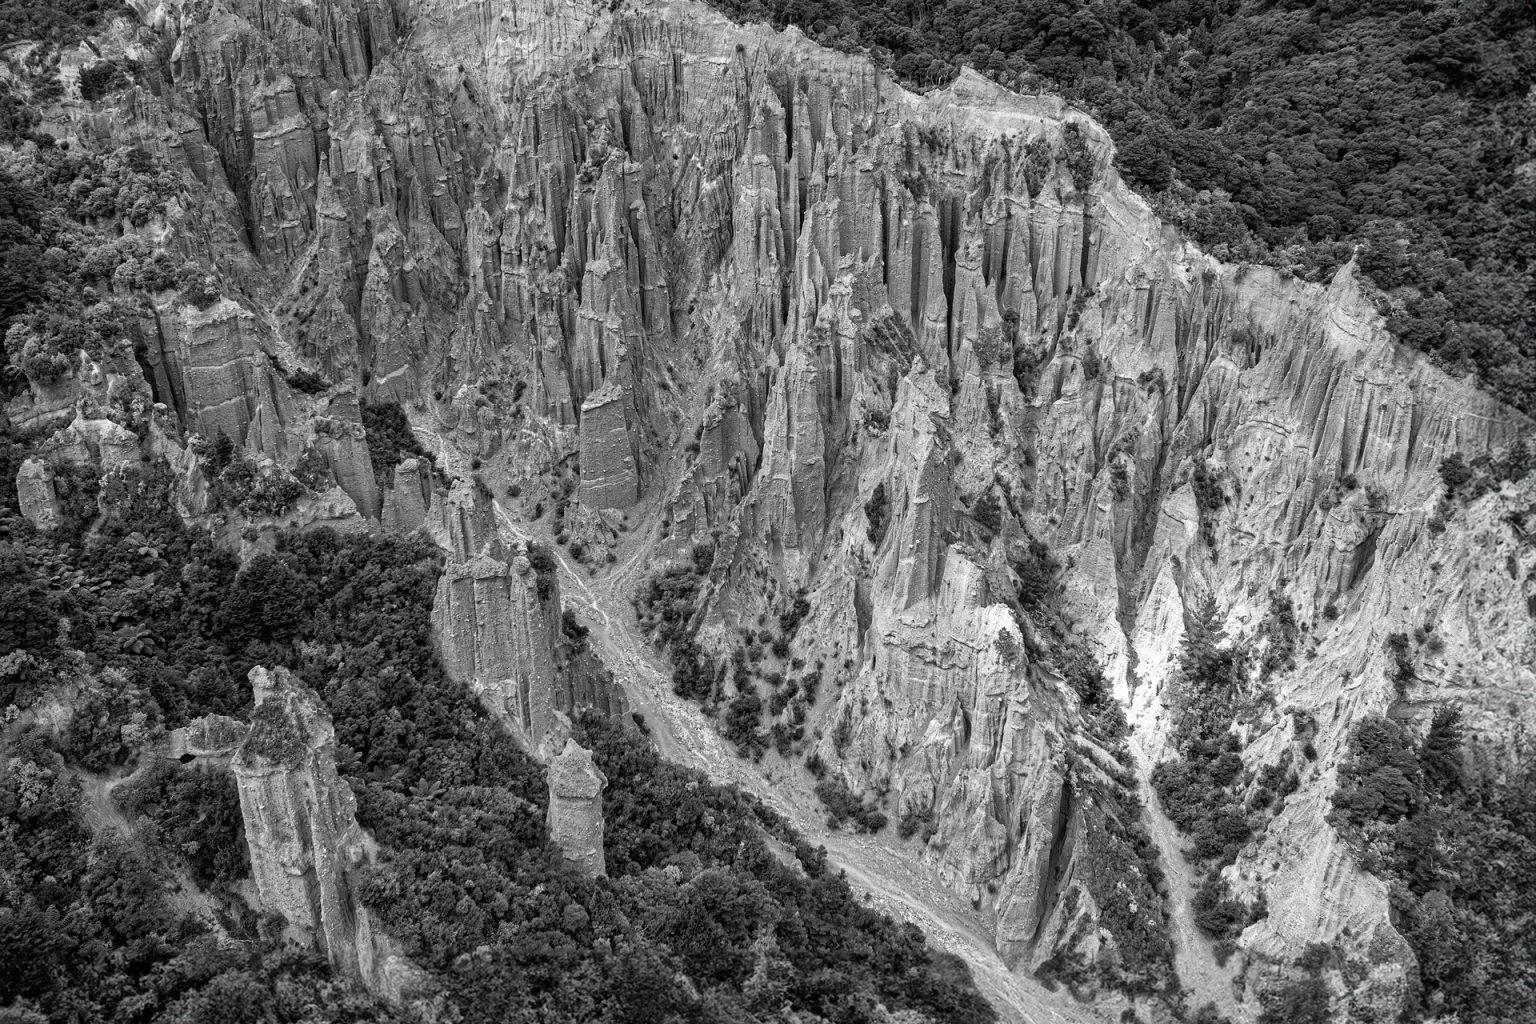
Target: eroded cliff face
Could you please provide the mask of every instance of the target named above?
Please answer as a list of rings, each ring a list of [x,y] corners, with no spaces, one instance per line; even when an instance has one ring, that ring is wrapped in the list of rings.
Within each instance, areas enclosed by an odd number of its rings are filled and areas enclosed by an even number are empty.
[[[849,785],[933,821],[921,861],[978,908],[1010,961],[1035,968],[1063,954],[1094,962],[1118,956],[1104,917],[1106,792],[1124,784],[1124,756],[1093,740],[1045,619],[1029,613],[1020,552],[1040,540],[1063,564],[1068,607],[1131,716],[1140,770],[1166,755],[1169,688],[1186,610],[1213,594],[1229,634],[1253,645],[1274,595],[1291,601],[1300,630],[1295,664],[1267,679],[1276,711],[1247,725],[1245,763],[1257,769],[1297,742],[1295,707],[1317,720],[1316,756],[1283,811],[1227,872],[1239,892],[1269,904],[1239,944],[1255,960],[1287,961],[1310,941],[1338,942],[1388,972],[1405,968],[1379,883],[1359,870],[1323,818],[1351,723],[1383,709],[1409,719],[1454,696],[1494,770],[1531,749],[1533,548],[1517,524],[1532,502],[1529,483],[1485,496],[1435,529],[1444,456],[1500,449],[1527,427],[1516,415],[1395,346],[1349,267],[1327,287],[1205,257],[1166,228],[1112,170],[1112,143],[1090,118],[1050,97],[1016,97],[970,74],[923,98],[903,91],[863,60],[818,49],[796,33],[734,26],[696,3],[420,0],[215,0],[211,5],[148,4],[107,43],[145,61],[146,80],[103,105],[67,104],[63,130],[89,145],[143,144],[180,171],[187,189],[157,228],[165,245],[217,271],[224,297],[203,311],[165,295],[146,326],[145,380],[182,425],[291,467],[309,447],[322,451],[345,517],[432,529],[452,554],[435,615],[447,662],[533,747],[552,707],[560,606],[483,501],[435,493],[425,466],[401,463],[382,494],[358,428],[357,397],[402,400],[419,430],[498,487],[519,481],[522,516],[567,503],[610,525],[628,508],[664,525],[636,545],[659,559],[692,539],[716,544],[701,638],[723,657],[729,633],[803,590],[812,609],[793,640],[794,655],[825,668],[807,743]],[[1387,678],[1386,635],[1430,625],[1438,642],[1418,650],[1418,682],[1399,700]],[[11,418],[69,421],[72,392],[37,388]],[[569,457],[581,464],[575,494],[538,488]],[[29,508],[49,518],[45,473],[28,475]],[[331,387],[305,394],[288,382],[298,368],[322,375]]]
[[[434,632],[449,676],[468,685],[497,719],[517,735],[530,751],[542,741],[554,709],[558,670],[555,647],[560,627],[558,581],[551,572],[540,573],[532,566],[526,541],[518,550],[508,550],[497,540],[464,558],[450,560],[439,583],[433,611]]]
[[[500,521],[491,499],[479,486],[459,485],[435,504],[430,528],[449,556],[435,595],[432,614],[434,635],[448,675],[474,692],[486,708],[531,754],[542,746],[560,716],[588,709],[607,716],[621,715],[626,707],[621,686],[599,665],[590,665],[590,653],[574,650],[564,632],[559,580],[553,556],[535,541]]]
[[[372,992],[395,1001],[423,992],[424,975],[404,958],[373,921],[352,886],[358,869],[372,858],[372,840],[355,822],[355,800],[348,784],[336,775],[333,726],[317,695],[287,670],[255,668],[250,672],[256,706],[251,725],[235,750],[230,764],[237,782],[254,883],[262,911],[281,913],[293,938],[323,951],[334,970],[359,979]],[[208,751],[194,742],[206,729],[193,728],[188,752],[219,755],[227,746],[227,725],[217,730],[222,745]]]

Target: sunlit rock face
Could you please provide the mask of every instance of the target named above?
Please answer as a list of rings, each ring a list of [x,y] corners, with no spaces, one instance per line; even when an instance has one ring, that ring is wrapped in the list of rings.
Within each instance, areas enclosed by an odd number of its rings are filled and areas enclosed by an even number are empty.
[[[571,727],[568,719],[559,712],[538,753],[546,765],[549,795],[547,824],[551,841],[560,849],[565,860],[589,879],[606,875],[602,794],[608,780],[596,766],[591,752],[570,737]]]
[[[187,192],[166,216],[168,244],[219,272],[222,297],[202,310],[167,296],[144,329],[152,393],[190,429],[291,466],[314,446],[358,515],[437,537],[450,556],[433,617],[446,662],[533,749],[573,683],[559,675],[560,595],[542,596],[525,550],[501,541],[488,506],[435,489],[428,467],[403,461],[379,487],[356,411],[358,398],[401,401],[416,423],[502,483],[580,462],[580,483],[561,499],[614,520],[637,509],[667,525],[653,561],[694,540],[714,544],[705,645],[804,590],[812,609],[793,641],[794,655],[824,670],[805,741],[851,787],[932,818],[921,862],[976,905],[1009,960],[1033,968],[1064,952],[1092,961],[1115,955],[1100,928],[1095,769],[1108,755],[1083,738],[1080,709],[1032,620],[1014,613],[1021,584],[1009,556],[1037,538],[1061,561],[1068,606],[1128,711],[1143,761],[1166,757],[1169,687],[1187,608],[1214,594],[1229,636],[1252,646],[1275,595],[1291,601],[1300,630],[1295,665],[1267,679],[1276,710],[1245,727],[1247,766],[1270,764],[1297,741],[1292,707],[1316,718],[1316,756],[1284,810],[1227,872],[1237,891],[1270,907],[1239,943],[1252,958],[1291,959],[1310,941],[1334,942],[1393,971],[1402,962],[1382,887],[1358,868],[1323,818],[1352,722],[1383,710],[1416,721],[1439,699],[1459,699],[1490,771],[1530,752],[1533,691],[1531,484],[1513,485],[1439,517],[1441,458],[1504,447],[1528,424],[1394,344],[1350,267],[1325,286],[1205,257],[1163,224],[1112,170],[1113,142],[1089,117],[1054,98],[1013,96],[969,73],[927,97],[905,92],[863,59],[822,50],[795,33],[735,26],[697,3],[424,0],[217,0],[210,6],[154,5],[126,47],[158,77],[110,110],[80,108],[70,128],[87,145],[141,144],[181,172]],[[1399,700],[1387,678],[1386,636],[1428,627],[1437,642],[1416,648],[1418,682]],[[62,387],[16,405],[15,422],[63,420],[79,392]],[[288,382],[298,367],[321,375],[331,390],[305,394]],[[557,499],[540,493],[508,508],[546,515]],[[26,484],[36,516],[49,509],[35,468]],[[995,500],[996,528],[975,513]]]
[[[498,719],[517,734],[527,750],[536,747],[549,727],[550,714],[555,709],[558,669],[556,646],[560,628],[559,582],[549,575],[541,576],[529,562],[527,550],[504,550],[497,544],[465,560],[451,559],[439,584],[433,611],[434,630],[448,675],[467,684]]]
[[[435,595],[432,613],[433,633],[447,673],[477,695],[484,706],[530,753],[540,748],[559,715],[590,709],[604,716],[620,716],[627,708],[620,685],[585,652],[573,653],[562,640],[562,606],[559,580],[552,554],[519,532],[498,526],[492,505],[478,488],[458,486],[434,504],[435,522],[430,526],[449,555]]]
[[[397,1001],[420,988],[423,976],[376,926],[353,887],[356,870],[372,858],[372,839],[357,825],[352,790],[336,773],[333,724],[317,695],[288,670],[256,668],[250,673],[256,706],[250,726],[235,750],[231,765],[237,783],[252,872],[261,910],[282,914],[294,939],[320,948],[334,969],[360,980],[370,991]],[[190,731],[188,753],[223,754],[230,731],[228,723],[203,720]]]

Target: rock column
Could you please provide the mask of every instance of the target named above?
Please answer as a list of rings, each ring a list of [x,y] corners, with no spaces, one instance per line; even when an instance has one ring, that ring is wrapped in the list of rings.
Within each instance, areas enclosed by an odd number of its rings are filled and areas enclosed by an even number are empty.
[[[250,674],[257,706],[249,730],[233,758],[253,876],[262,909],[280,913],[288,923],[289,937],[324,951],[333,969],[359,979],[370,992],[396,1001],[422,986],[420,971],[398,954],[351,889],[351,871],[370,858],[371,840],[355,821],[355,801],[349,786],[335,772],[334,728],[318,696],[288,670],[256,668]]]
[[[449,561],[438,587],[431,618],[445,667],[451,677],[469,686],[489,709],[530,751],[537,747],[549,726],[559,675],[556,646],[560,628],[560,604],[555,573],[535,567],[530,558],[534,549],[506,551],[496,543],[488,551],[463,561]]]
[[[548,771],[549,799],[547,822],[550,838],[561,850],[566,860],[588,878],[605,876],[604,825],[601,794],[608,780],[594,763],[591,752],[572,739],[560,739],[553,733],[544,750],[549,754]]]
[[[44,460],[31,457],[22,463],[15,481],[20,510],[38,531],[47,532],[58,528],[62,521],[62,509],[54,487],[52,467]]]

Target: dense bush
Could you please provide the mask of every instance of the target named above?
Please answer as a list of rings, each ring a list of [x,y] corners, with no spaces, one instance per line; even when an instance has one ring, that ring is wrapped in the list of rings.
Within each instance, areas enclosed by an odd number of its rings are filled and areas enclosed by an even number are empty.
[[[408,457],[417,457],[435,465],[435,459],[421,445],[411,428],[403,408],[398,402],[370,403],[365,401],[359,404],[366,435],[370,458],[376,478],[381,487],[389,487],[395,466]]]
[[[990,535],[994,535],[1002,528],[1002,510],[997,496],[989,491],[978,498],[972,507],[971,516],[980,527]]]
[[[873,547],[878,548],[884,539],[889,519],[889,501],[885,483],[881,481],[863,507],[867,522],[867,538]]]
[[[123,672],[108,669],[100,683],[87,688],[74,700],[73,711],[63,737],[63,750],[74,762],[91,772],[106,772],[127,763],[141,747],[155,738],[161,724],[159,707],[144,690],[131,684]]]
[[[699,595],[714,557],[714,549],[706,545],[694,546],[687,561],[670,565],[648,579],[635,604],[640,626],[668,653],[673,665],[674,690],[678,695],[697,701],[706,701],[715,691],[716,674],[695,642],[694,618],[698,608]]]
[[[78,85],[82,98],[91,101],[99,100],[112,90],[126,86],[130,80],[125,68],[117,61],[99,61],[82,67],[79,72]]]
[[[58,613],[43,629],[21,629],[22,657],[92,676],[62,745],[71,765],[34,736],[11,748],[0,775],[0,968],[7,980],[0,1011],[33,1009],[59,1018],[144,1020],[121,1006],[153,1007],[162,1020],[391,1021],[390,1013],[330,978],[322,962],[262,943],[254,922],[233,914],[227,926],[248,945],[219,953],[167,899],[172,867],[218,894],[245,873],[238,804],[228,778],[161,762],[117,793],[150,851],[164,851],[164,868],[131,847],[91,836],[79,825],[75,768],[113,772],[155,728],[214,710],[251,716],[247,691],[236,683],[254,663],[288,665],[315,687],[334,718],[338,767],[385,856],[355,880],[381,922],[443,987],[457,1020],[545,1022],[724,1019],[783,1007],[839,1022],[861,1021],[876,1003],[953,1022],[993,1019],[958,962],[927,950],[918,931],[872,913],[776,817],[745,796],[660,761],[642,741],[599,719],[582,723],[583,735],[610,781],[605,800],[610,881],[574,876],[545,839],[545,775],[438,662],[429,618],[442,557],[429,541],[316,532],[284,535],[244,567],[186,530],[170,507],[171,479],[149,470],[118,493],[98,527],[78,538],[39,535],[7,516],[0,608],[21,597]],[[801,848],[805,874],[781,864],[763,842],[768,831]],[[583,640],[575,623],[562,626],[570,645]]]
[[[249,867],[238,793],[232,774],[222,771],[187,770],[163,760],[156,762],[128,787],[120,787],[113,796],[126,812],[143,816],[154,823],[165,846],[183,859],[194,882],[205,889],[230,884],[248,875]]]
[[[49,0],[42,2],[27,0],[3,0],[0,4],[0,46],[23,40],[43,40],[60,44],[76,42],[94,30],[108,18],[120,12],[118,5],[107,0]]]
[[[0,366],[0,398],[16,395],[29,383],[49,384],[75,371],[79,352],[96,361],[128,360],[142,342],[138,304],[143,294],[174,285],[184,267],[180,259],[125,229],[144,226],[165,211],[165,203],[180,189],[179,177],[141,147],[125,147],[106,153],[54,146],[50,135],[41,132],[38,145],[22,148],[0,173],[0,335],[4,336],[5,363]],[[37,115],[8,84],[0,90],[0,127],[12,142],[30,135]]]
[[[1242,709],[1250,671],[1244,648],[1226,644],[1220,613],[1209,596],[1186,616],[1186,631],[1174,684],[1172,744],[1177,756],[1154,767],[1150,780],[1165,814],[1192,842],[1185,854],[1201,867],[1202,880],[1194,898],[1195,922],[1218,942],[1217,954],[1225,958],[1237,936],[1263,909],[1246,907],[1230,895],[1220,869],[1232,863],[1269,816],[1280,809],[1266,783],[1293,788],[1287,751],[1280,765],[1267,767],[1251,799],[1246,796],[1250,783],[1243,766],[1241,740],[1234,729]]]
[[[813,789],[828,814],[828,824],[835,829],[850,821],[857,831],[872,833],[880,832],[888,823],[887,816],[874,805],[864,801],[850,790],[841,780],[828,776],[818,780]]]
[[[1447,500],[1462,503],[1474,501],[1497,488],[1503,481],[1520,482],[1527,476],[1536,457],[1528,440],[1516,440],[1496,456],[1487,452],[1476,455],[1469,462],[1460,451],[1454,452],[1442,460],[1439,470]]]
[[[726,739],[733,743],[739,755],[760,760],[767,747],[769,737],[760,729],[763,704],[754,684],[749,679],[740,681],[737,685],[745,687],[726,706],[723,723],[723,733]]]
[[[1423,740],[1389,718],[1371,717],[1359,721],[1351,735],[1348,759],[1340,766],[1331,820],[1368,869],[1390,883],[1395,922],[1414,949],[1419,966],[1426,1006],[1470,1024],[1494,1024],[1536,1018],[1536,949],[1522,932],[1520,902],[1536,881],[1536,773],[1528,767],[1506,782],[1469,778],[1463,758],[1460,711],[1452,705],[1436,709]]]
[[[555,556],[544,545],[531,540],[527,547],[527,555],[531,566],[535,573],[537,597],[541,601],[549,601],[553,596],[558,580],[558,566]]]
[[[1259,1024],[1328,1024],[1333,1019],[1330,1013],[1330,994],[1326,982],[1315,973],[1303,979],[1288,983],[1263,996]]]
[[[1299,628],[1291,600],[1278,589],[1271,593],[1268,612],[1261,626],[1259,635],[1264,644],[1264,651],[1259,666],[1261,676],[1265,678],[1294,668],[1299,639]]]
[[[701,546],[693,550],[688,560],[670,565],[648,579],[635,602],[641,625],[664,650],[685,637],[691,636],[690,624],[697,610],[698,594],[705,581],[705,575],[713,559],[713,549]]]

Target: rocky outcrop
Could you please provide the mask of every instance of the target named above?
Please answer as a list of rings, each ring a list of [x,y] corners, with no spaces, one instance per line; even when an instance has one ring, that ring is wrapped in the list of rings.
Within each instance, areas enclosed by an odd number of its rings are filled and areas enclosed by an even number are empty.
[[[249,724],[221,715],[208,715],[170,732],[167,756],[183,764],[194,765],[202,770],[221,771],[230,769],[235,756],[250,730]]]
[[[551,713],[555,710],[559,669],[555,651],[560,628],[559,582],[552,569],[536,569],[537,551],[528,541],[509,549],[498,541],[466,559],[451,559],[438,586],[431,619],[447,674],[472,689],[491,712],[518,737],[527,750],[537,748],[549,726]]]
[[[604,853],[604,823],[601,794],[608,781],[594,763],[591,752],[571,738],[569,722],[562,720],[539,751],[546,761],[549,793],[547,824],[550,838],[561,851],[566,861],[588,878],[606,876]]]
[[[42,453],[50,459],[76,466],[91,466],[104,475],[116,471],[138,466],[142,460],[139,439],[135,433],[118,423],[108,419],[89,418],[82,414],[77,414],[70,424],[54,432],[41,446]]]
[[[1492,763],[1530,754],[1536,683],[1529,656],[1535,551],[1511,523],[1532,503],[1529,481],[1442,516],[1437,465],[1449,452],[1499,449],[1529,424],[1394,344],[1352,267],[1325,285],[1208,258],[1181,239],[1119,181],[1105,131],[1057,98],[1011,95],[970,73],[925,97],[907,93],[861,58],[818,49],[798,33],[737,26],[689,0],[514,4],[498,18],[463,0],[216,0],[196,16],[169,2],[146,14],[171,65],[163,90],[135,89],[131,135],[201,186],[166,227],[176,246],[240,284],[206,309],[163,303],[148,354],[157,393],[189,429],[291,463],[314,415],[332,418],[327,462],[358,508],[404,530],[423,522],[451,555],[433,615],[447,665],[532,747],[571,685],[558,676],[559,592],[467,483],[429,499],[403,463],[381,500],[344,412],[295,395],[277,366],[312,365],[372,396],[419,401],[490,478],[530,479],[527,451],[581,452],[581,503],[600,510],[657,500],[670,540],[719,544],[705,636],[724,636],[803,587],[812,605],[794,649],[827,677],[806,724],[817,753],[853,788],[934,817],[923,863],[976,907],[1016,963],[1110,956],[1094,850],[1101,834],[1077,700],[1054,669],[1050,638],[1021,612],[1019,555],[1035,539],[1055,552],[1069,610],[1130,713],[1143,760],[1165,756],[1170,675],[1187,607],[1214,593],[1230,634],[1252,644],[1275,594],[1292,602],[1302,635],[1298,664],[1268,680],[1277,708],[1299,707],[1319,720],[1316,770],[1227,875],[1244,896],[1267,895],[1269,912],[1239,943],[1253,961],[1291,959],[1312,941],[1394,950],[1386,899],[1323,821],[1350,724],[1387,708],[1411,720],[1437,699],[1458,698]],[[1405,700],[1386,681],[1385,636],[1435,624]],[[1279,713],[1247,729],[1246,767],[1270,764],[1295,736]],[[83,140],[128,138],[117,118],[93,114],[74,126]],[[29,416],[56,417],[68,396],[37,394]]]
[[[596,509],[625,509],[635,504],[639,497],[636,457],[628,420],[627,402],[620,388],[611,383],[590,394],[581,406],[580,447],[582,474],[579,494],[584,505]]]
[[[378,518],[381,507],[381,498],[355,394],[345,394],[330,401],[324,414],[313,419],[317,447],[324,453],[330,470],[338,484],[355,503],[359,512],[368,518]]]
[[[356,824],[354,798],[347,784],[336,775],[333,726],[318,697],[288,670],[256,668],[250,674],[256,705],[250,726],[233,757],[232,768],[236,777],[254,881],[262,909],[279,913],[288,922],[290,938],[322,950],[334,969],[360,979],[370,991],[397,1001],[422,985],[421,973],[394,950],[352,888],[353,873],[372,856],[372,841]]]
[[[479,486],[459,484],[440,501],[433,501],[430,531],[449,555],[433,603],[432,622],[438,649],[450,678],[465,684],[529,752],[537,750],[561,713],[574,714],[585,708],[610,717],[624,713],[626,706],[621,687],[587,649],[573,650],[562,639],[562,607],[555,555],[518,531],[498,525],[499,510]]]
[[[226,296],[203,311],[186,304],[165,312],[158,320],[158,345],[167,370],[172,402],[190,429],[212,440],[222,432],[237,444],[278,458],[289,453],[284,426],[297,419],[294,398],[266,353],[266,329],[253,312]]]
[[[392,472],[391,486],[384,492],[381,519],[383,526],[401,533],[410,533],[427,525],[433,496],[431,463],[411,456],[397,464]]]
[[[58,528],[62,522],[62,507],[54,487],[53,470],[46,460],[34,457],[24,461],[18,471],[15,483],[20,512],[38,531],[47,532]]]

